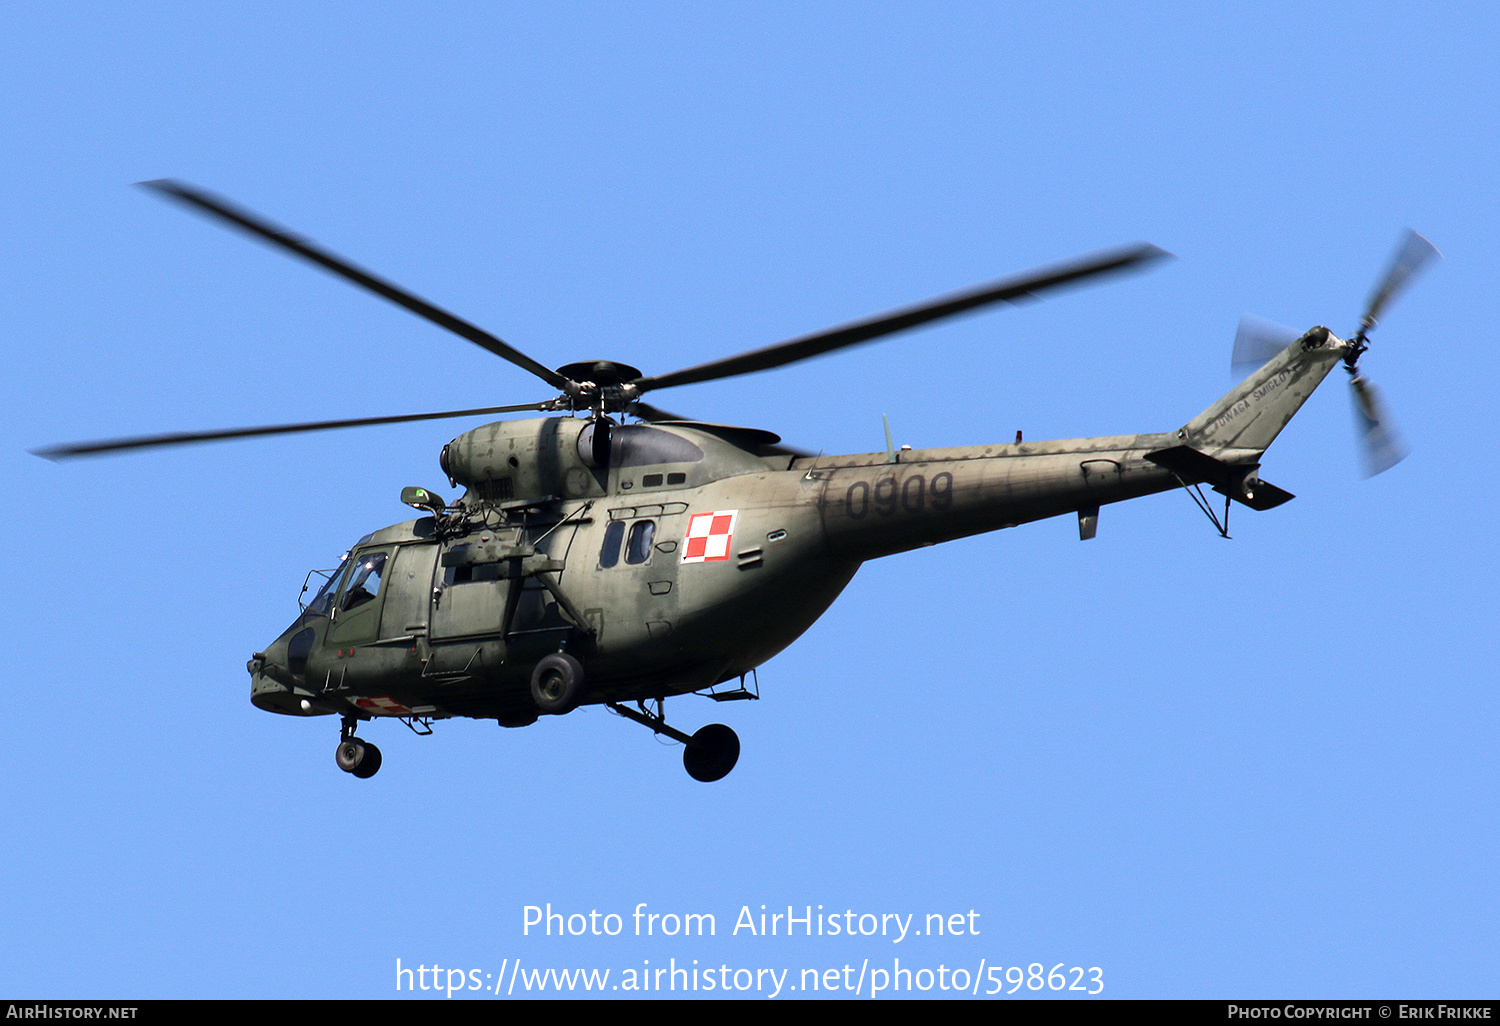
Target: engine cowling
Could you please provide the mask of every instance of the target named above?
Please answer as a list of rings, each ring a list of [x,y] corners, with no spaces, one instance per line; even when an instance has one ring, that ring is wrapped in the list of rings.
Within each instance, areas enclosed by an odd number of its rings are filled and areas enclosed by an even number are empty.
[[[457,437],[444,447],[439,463],[453,484],[466,486],[469,499],[490,502],[543,497],[582,498],[603,495],[605,482],[583,459],[578,450],[579,435],[589,423],[577,418],[556,417],[490,423]]]

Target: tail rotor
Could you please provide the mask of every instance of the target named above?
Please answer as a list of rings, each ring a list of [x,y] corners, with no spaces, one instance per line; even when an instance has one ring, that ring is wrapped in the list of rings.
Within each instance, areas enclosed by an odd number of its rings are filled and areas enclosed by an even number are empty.
[[[1409,451],[1400,439],[1374,385],[1358,369],[1359,360],[1369,347],[1369,336],[1384,311],[1423,269],[1441,254],[1422,235],[1407,229],[1387,269],[1369,298],[1357,333],[1349,339],[1343,360],[1349,379],[1363,453],[1364,476],[1372,477],[1393,467],[1407,456]],[[1232,359],[1233,370],[1242,376],[1265,362],[1299,337],[1293,329],[1247,314],[1241,321],[1236,335]]]
[[[1359,359],[1369,347],[1368,336],[1387,307],[1429,263],[1441,255],[1426,238],[1408,228],[1389,266],[1368,300],[1359,331],[1350,341],[1350,347],[1344,358],[1345,368],[1348,373],[1363,450],[1365,477],[1372,477],[1389,469],[1405,458],[1409,451],[1401,441],[1373,384],[1357,370]]]
[[[1363,342],[1385,308],[1428,263],[1435,259],[1440,259],[1441,255],[1427,239],[1414,231],[1408,229],[1385,275],[1369,299],[1357,339]]]
[[[1376,390],[1368,380],[1351,371],[1350,383],[1363,452],[1364,477],[1373,477],[1396,465],[1408,455],[1409,451],[1396,433],[1384,410]]]

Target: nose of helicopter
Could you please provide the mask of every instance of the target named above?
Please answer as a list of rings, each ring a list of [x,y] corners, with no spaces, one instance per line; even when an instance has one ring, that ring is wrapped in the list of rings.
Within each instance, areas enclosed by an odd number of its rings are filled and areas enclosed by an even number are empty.
[[[264,650],[253,654],[245,666],[251,677],[251,703],[266,711],[299,716],[319,715],[324,711],[313,708],[308,699],[311,695],[299,686],[305,669],[307,656],[311,649],[314,632],[312,628],[302,627],[299,620]]]

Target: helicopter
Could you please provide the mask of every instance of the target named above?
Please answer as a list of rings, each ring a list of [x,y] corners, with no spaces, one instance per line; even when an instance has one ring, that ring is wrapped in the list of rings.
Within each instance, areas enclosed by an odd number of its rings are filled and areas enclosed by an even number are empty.
[[[1348,340],[1319,325],[1301,334],[1246,317],[1236,337],[1232,363],[1245,374],[1239,384],[1177,430],[1092,438],[1010,442],[930,449],[895,448],[887,426],[885,452],[828,456],[786,446],[775,432],[682,417],[645,402],[647,392],[768,370],[1003,302],[1020,302],[1069,285],[1142,268],[1169,255],[1144,243],[1079,258],[748,352],[657,376],[609,359],[548,368],[494,335],[219,196],[173,179],[140,185],[395,303],[535,375],[558,394],[530,404],[115,439],[34,450],[53,461],[153,447],[404,422],[538,411],[548,416],[496,421],[465,432],[443,446],[438,462],[451,487],[465,489],[453,503],[425,487],[405,487],[400,499],[423,515],[362,536],[333,569],[308,572],[302,595],[322,581],[290,626],[246,663],[255,707],[288,716],[339,716],[338,768],[360,779],[372,777],[383,764],[379,747],[356,733],[360,725],[393,717],[423,736],[440,720],[467,716],[517,728],[597,704],[682,744],[684,768],[696,781],[716,782],[736,767],[741,747],[733,728],[713,722],[690,734],[666,722],[666,698],[697,693],[719,702],[758,699],[755,669],[794,642],[836,599],[865,560],[1056,516],[1076,515],[1080,540],[1094,538],[1102,506],[1181,487],[1225,538],[1232,503],[1263,512],[1294,497],[1259,477],[1262,455],[1336,365],[1348,372],[1370,475],[1388,469],[1406,455],[1373,388],[1357,369],[1379,314],[1437,252],[1425,238],[1409,231]],[[1204,484],[1224,498],[1222,516],[1203,491]]]

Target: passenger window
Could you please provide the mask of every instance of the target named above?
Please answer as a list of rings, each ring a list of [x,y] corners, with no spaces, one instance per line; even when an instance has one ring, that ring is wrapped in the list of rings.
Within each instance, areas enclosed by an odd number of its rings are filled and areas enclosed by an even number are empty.
[[[600,568],[609,568],[614,566],[618,563],[622,538],[624,534],[625,522],[616,520],[609,523],[606,527],[599,562]]]
[[[626,563],[631,564],[641,564],[648,561],[654,534],[654,520],[639,520],[632,524],[626,550]]]
[[[346,611],[356,608],[373,600],[378,594],[387,556],[386,552],[374,552],[360,555],[352,573],[349,585],[346,590],[341,608]]]

